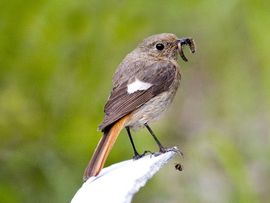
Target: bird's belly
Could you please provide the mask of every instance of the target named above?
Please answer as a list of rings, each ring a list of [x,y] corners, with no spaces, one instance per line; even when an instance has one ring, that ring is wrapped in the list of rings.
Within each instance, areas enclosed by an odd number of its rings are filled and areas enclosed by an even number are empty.
[[[168,107],[172,101],[174,96],[174,92],[164,92],[150,100],[138,109],[133,112],[129,120],[125,125],[135,129],[145,126],[143,124],[148,123],[152,121],[158,120],[159,118],[162,114]]]

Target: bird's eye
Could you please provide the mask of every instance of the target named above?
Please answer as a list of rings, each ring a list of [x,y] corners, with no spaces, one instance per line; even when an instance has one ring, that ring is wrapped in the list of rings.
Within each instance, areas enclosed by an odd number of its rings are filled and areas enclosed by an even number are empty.
[[[164,44],[160,43],[156,44],[156,49],[159,50],[163,50],[164,48]]]

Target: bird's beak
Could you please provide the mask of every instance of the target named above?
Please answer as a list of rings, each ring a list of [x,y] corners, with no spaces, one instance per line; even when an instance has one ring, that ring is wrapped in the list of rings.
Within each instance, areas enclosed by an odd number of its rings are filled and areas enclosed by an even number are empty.
[[[191,38],[180,38],[182,39],[178,39],[177,42],[176,40],[177,44],[178,51],[182,59],[187,62],[188,60],[185,56],[183,51],[183,47],[184,45],[188,45],[191,52],[194,53],[195,53],[196,49],[195,47],[195,43],[193,39]]]

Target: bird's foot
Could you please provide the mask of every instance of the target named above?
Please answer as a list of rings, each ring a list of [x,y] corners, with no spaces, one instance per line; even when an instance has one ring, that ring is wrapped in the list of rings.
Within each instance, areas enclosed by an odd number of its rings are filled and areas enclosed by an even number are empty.
[[[137,160],[143,157],[149,153],[149,154],[153,155],[156,154],[148,150],[145,150],[147,151],[143,151],[145,152],[141,154],[137,153],[132,157],[134,158],[132,159]]]
[[[159,156],[161,154],[168,152],[175,152],[181,155],[182,157],[183,155],[183,154],[181,150],[177,147],[168,148],[164,147],[160,147],[160,148],[159,152],[154,153],[155,156]]]

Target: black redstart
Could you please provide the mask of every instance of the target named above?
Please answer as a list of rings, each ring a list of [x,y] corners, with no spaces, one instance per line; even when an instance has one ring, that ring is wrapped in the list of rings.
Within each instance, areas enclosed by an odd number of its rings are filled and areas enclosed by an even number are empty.
[[[166,33],[154,35],[147,38],[136,48],[126,56],[117,69],[113,77],[113,87],[110,95],[104,109],[105,113],[105,117],[99,127],[103,134],[87,167],[84,174],[84,180],[87,180],[89,177],[98,175],[104,164],[121,130],[125,127],[129,136],[136,158],[142,157],[136,150],[129,128],[135,128],[146,127],[157,143],[161,152],[167,151],[161,144],[149,126],[149,123],[159,118],[162,113],[166,110],[172,101],[179,85],[181,76],[179,72],[179,66],[177,62],[177,53],[179,53],[183,60],[187,61],[182,49],[182,45],[188,45],[193,54],[195,51],[195,45],[192,38],[177,38],[174,34]]]

